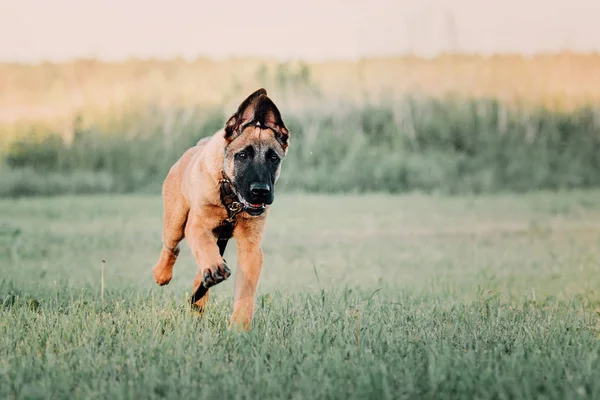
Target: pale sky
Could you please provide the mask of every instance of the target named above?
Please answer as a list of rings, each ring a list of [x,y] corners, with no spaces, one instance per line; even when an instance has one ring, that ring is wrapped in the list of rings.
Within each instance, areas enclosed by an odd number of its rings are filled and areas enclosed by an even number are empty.
[[[600,0],[308,0],[283,1],[273,0],[232,1],[174,0],[163,1],[143,0],[0,0],[0,61],[60,61],[80,57],[96,57],[108,60],[116,60],[131,57],[165,57],[182,56],[186,58],[205,56],[216,58],[247,55],[316,60],[335,58],[355,58],[359,56],[401,54],[409,52],[428,56],[450,49],[478,53],[513,52],[528,54],[568,49],[585,52],[600,51]]]

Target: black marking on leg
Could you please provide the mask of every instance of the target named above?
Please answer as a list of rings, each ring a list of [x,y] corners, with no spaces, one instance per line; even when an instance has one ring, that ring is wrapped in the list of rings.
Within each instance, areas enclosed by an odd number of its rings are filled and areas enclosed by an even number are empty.
[[[208,269],[204,271],[203,278],[203,285],[207,288],[209,288],[215,284],[215,280],[214,280],[212,272],[211,273],[210,269]]]
[[[208,291],[208,288],[207,288],[201,283],[198,287],[195,292],[192,296],[190,300],[191,305],[194,306],[194,304],[205,296]]]

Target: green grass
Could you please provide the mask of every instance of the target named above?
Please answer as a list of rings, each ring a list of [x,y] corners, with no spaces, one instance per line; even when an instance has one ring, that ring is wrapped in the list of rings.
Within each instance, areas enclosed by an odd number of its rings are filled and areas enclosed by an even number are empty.
[[[265,260],[253,330],[245,334],[226,331],[232,306],[233,279],[216,286],[207,313],[200,319],[185,307],[196,266],[185,244],[170,285],[162,288],[155,285],[150,271],[160,251],[161,198],[143,195],[36,198],[0,201],[0,398],[281,398],[556,399],[600,398],[600,273],[600,191],[459,197],[368,195],[278,195],[268,223],[264,246]],[[100,271],[103,258],[106,262],[104,302],[100,296]],[[235,242],[230,243],[225,257],[236,270]]]

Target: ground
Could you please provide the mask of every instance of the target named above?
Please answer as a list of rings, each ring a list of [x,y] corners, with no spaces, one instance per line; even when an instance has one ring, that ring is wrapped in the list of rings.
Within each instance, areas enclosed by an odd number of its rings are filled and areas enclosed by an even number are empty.
[[[466,197],[366,195],[277,195],[268,223],[264,244],[265,260],[253,330],[246,334],[226,331],[232,306],[233,278],[215,287],[205,317],[192,314],[185,303],[197,268],[184,241],[171,284],[159,288],[153,281],[151,270],[160,252],[161,204],[159,196],[109,196],[0,200],[0,398],[303,398],[379,398],[475,398],[479,399],[540,398],[551,399],[600,398],[600,191]],[[231,270],[236,271],[235,242],[230,242],[226,255]],[[101,294],[101,260],[105,260],[104,298]]]

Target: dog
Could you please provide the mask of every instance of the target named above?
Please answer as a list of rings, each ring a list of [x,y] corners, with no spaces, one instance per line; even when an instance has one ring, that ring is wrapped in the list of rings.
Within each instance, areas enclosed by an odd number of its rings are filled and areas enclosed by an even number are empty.
[[[228,236],[235,236],[238,253],[238,269],[234,286],[234,308],[231,315],[229,328],[238,327],[249,331],[254,315],[255,296],[263,262],[262,240],[269,209],[274,200],[275,184],[279,178],[283,160],[287,153],[290,135],[274,102],[268,97],[265,89],[261,88],[246,98],[221,129],[209,137],[202,139],[193,147],[187,150],[168,172],[162,186],[163,214],[162,248],[159,259],[153,270],[154,279],[159,286],[167,285],[172,279],[173,267],[180,251],[179,244],[185,238],[198,264],[198,272],[193,283],[195,296],[191,301],[194,308],[201,312],[205,309],[209,296],[208,289],[228,278],[232,274],[222,256],[224,248],[220,251],[221,241],[227,242]]]

